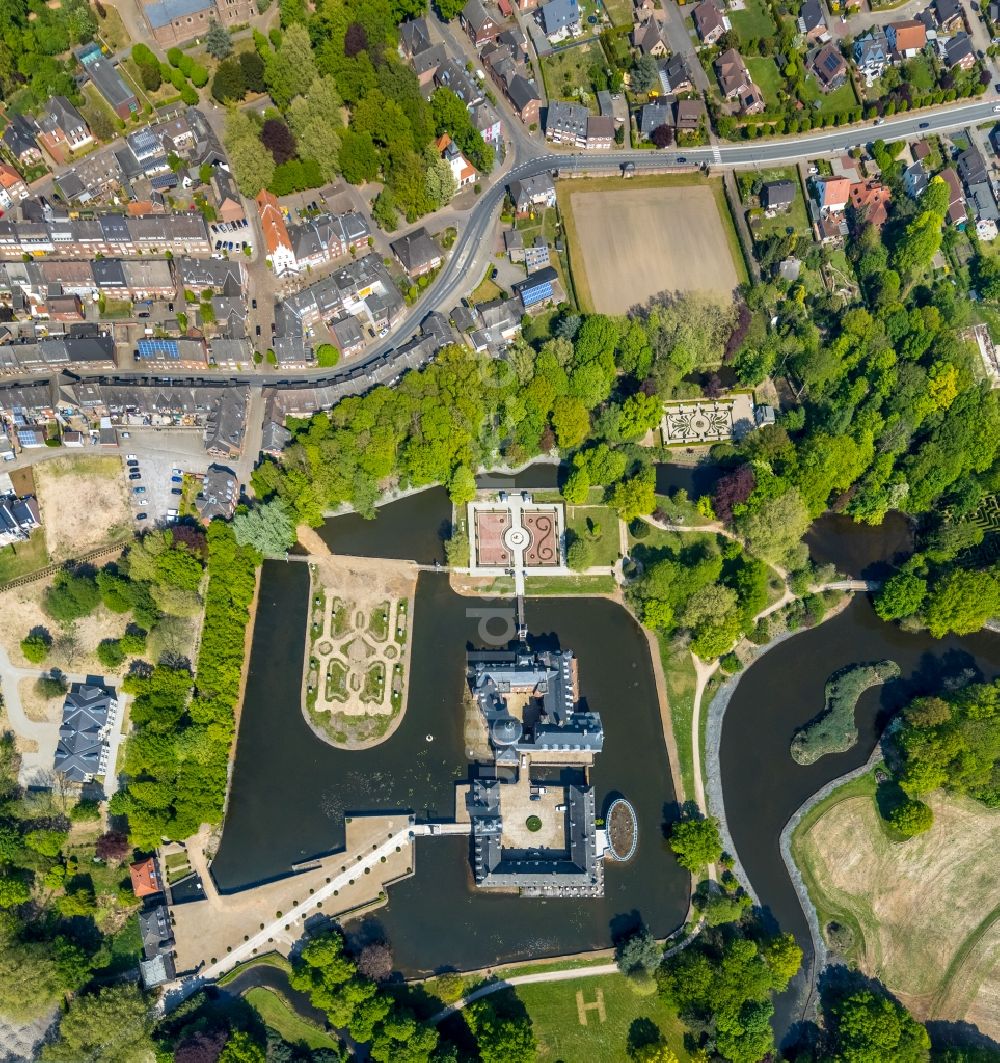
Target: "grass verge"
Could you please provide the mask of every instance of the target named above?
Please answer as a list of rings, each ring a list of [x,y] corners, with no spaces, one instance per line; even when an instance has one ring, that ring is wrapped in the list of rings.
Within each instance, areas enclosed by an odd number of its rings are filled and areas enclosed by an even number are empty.
[[[8,582],[46,567],[49,563],[49,557],[46,548],[43,528],[34,529],[28,540],[12,545],[0,550],[0,584]]]
[[[697,678],[689,650],[677,641],[658,633],[657,637],[666,686],[671,718],[685,798],[691,800],[694,794],[694,765],[691,735],[695,693]]]
[[[548,595],[558,596],[563,595],[597,595],[614,593],[616,586],[614,576],[561,576],[527,577],[525,581],[525,591],[527,595],[543,596]]]
[[[338,1049],[338,1041],[330,1034],[303,1018],[294,1011],[282,995],[268,988],[256,987],[245,992],[244,997],[254,1009],[265,1024],[279,1033],[284,1040],[292,1044],[305,1044],[309,1050],[329,1049],[334,1051]]]

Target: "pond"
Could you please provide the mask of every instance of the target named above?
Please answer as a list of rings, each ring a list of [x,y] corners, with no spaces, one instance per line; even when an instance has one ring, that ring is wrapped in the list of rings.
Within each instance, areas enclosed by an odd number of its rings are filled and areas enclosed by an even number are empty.
[[[302,562],[266,562],[264,569],[229,807],[222,842],[211,870],[221,890],[232,890],[287,874],[292,864],[343,845],[343,815],[349,811],[411,809],[422,819],[453,819],[455,783],[467,777],[462,707],[466,647],[478,643],[478,611],[485,602],[453,593],[444,574],[422,573],[417,588],[408,713],[390,740],[369,750],[339,751],[318,740],[302,718],[299,695],[308,602],[308,570]],[[637,855],[626,865],[607,864],[605,897],[593,900],[545,900],[486,894],[472,886],[467,839],[430,838],[418,842],[415,877],[389,889],[389,905],[375,916],[393,942],[398,969],[410,975],[449,966],[470,969],[508,961],[608,946],[614,930],[642,918],[658,936],[672,933],[683,919],[687,902],[687,877],[663,845],[662,826],[676,811],[646,638],[626,611],[606,599],[530,599],[526,611],[534,642],[558,642],[574,650],[579,661],[581,693],[591,710],[602,713],[606,745],[591,774],[600,811],[620,792],[630,799],[638,815],[640,839]]]
[[[898,511],[890,511],[880,526],[857,524],[844,514],[826,514],[815,520],[804,538],[812,558],[817,565],[831,563],[844,575],[859,579],[883,580],[889,576],[897,565],[914,551],[913,529],[909,520]]]
[[[888,717],[913,696],[939,689],[943,682],[972,668],[985,679],[1000,675],[1000,639],[988,632],[964,638],[935,639],[927,634],[908,634],[878,618],[865,596],[858,596],[844,612],[820,626],[777,645],[744,673],[730,701],[723,724],[720,751],[723,796],[730,833],[748,877],[763,904],[784,931],[792,932],[809,955],[810,945],[807,924],[779,851],[779,835],[794,811],[826,783],[866,762]],[[859,741],[849,752],[824,756],[812,766],[801,766],[793,760],[788,749],[794,731],[823,708],[826,681],[833,672],[851,663],[894,659],[903,671],[900,679],[862,694],[856,710]],[[796,985],[778,1004],[779,1025],[794,1019],[793,1008]]]

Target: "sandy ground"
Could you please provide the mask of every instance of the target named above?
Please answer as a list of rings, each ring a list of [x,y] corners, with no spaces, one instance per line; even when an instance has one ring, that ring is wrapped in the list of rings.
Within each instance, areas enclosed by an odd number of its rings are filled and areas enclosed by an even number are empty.
[[[858,958],[863,971],[880,978],[921,1019],[969,1020],[994,1039],[1000,1034],[1000,880],[996,877],[995,855],[1000,849],[1000,813],[970,800],[938,794],[930,800],[936,819],[931,831],[902,843],[890,842],[881,829],[873,802],[865,796],[846,799],[829,809],[804,837],[815,871],[832,908],[847,909],[859,923],[864,939]]]
[[[571,193],[570,201],[579,242],[573,269],[584,269],[595,311],[610,314],[623,313],[661,292],[702,290],[730,297],[739,280],[711,187],[664,187]]]
[[[87,455],[74,458],[62,458],[38,464],[35,474],[37,496],[40,504],[47,548],[54,561],[76,556],[108,543],[117,541],[130,532],[131,523],[122,464],[117,457]]]
[[[96,647],[103,638],[121,637],[130,618],[126,615],[114,614],[100,606],[90,615],[80,619],[63,629],[45,613],[41,605],[45,589],[52,580],[40,580],[0,594],[0,613],[3,617],[3,623],[0,627],[0,641],[6,647],[12,663],[19,667],[58,668],[66,672],[93,672],[102,674],[105,670],[96,657]],[[53,649],[41,666],[33,665],[24,658],[20,648],[20,641],[36,626],[46,629],[53,638]]]
[[[19,693],[22,706],[27,717],[32,721],[53,724],[58,723],[61,719],[62,706],[64,701],[62,696],[55,698],[47,698],[37,691],[37,680],[27,679],[21,679],[19,683]]]

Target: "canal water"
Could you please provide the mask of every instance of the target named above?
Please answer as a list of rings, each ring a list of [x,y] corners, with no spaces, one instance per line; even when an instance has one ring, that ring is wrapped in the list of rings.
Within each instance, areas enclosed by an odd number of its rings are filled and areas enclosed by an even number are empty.
[[[382,745],[363,751],[336,750],[317,739],[302,717],[299,696],[308,604],[308,571],[302,562],[267,562],[264,566],[246,697],[241,720],[233,782],[223,839],[211,872],[224,892],[287,874],[292,864],[343,845],[343,817],[353,811],[411,809],[422,819],[453,819],[455,783],[467,777],[462,702],[466,648],[480,644],[478,612],[488,603],[453,593],[444,574],[422,573],[417,584],[409,707],[397,731]],[[661,937],[677,929],[686,911],[687,877],[663,844],[663,826],[676,812],[647,642],[625,609],[606,599],[528,599],[527,616],[534,641],[571,647],[579,659],[580,689],[589,709],[602,713],[606,745],[592,773],[599,810],[620,792],[637,808],[640,836],[639,851],[628,865],[606,864],[606,896],[596,900],[547,900],[488,895],[472,886],[467,839],[428,838],[418,841],[415,877],[389,889],[389,906],[375,917],[393,944],[397,966],[406,973],[428,972],[442,967],[477,968],[495,963],[608,946],[617,930],[642,919]]]

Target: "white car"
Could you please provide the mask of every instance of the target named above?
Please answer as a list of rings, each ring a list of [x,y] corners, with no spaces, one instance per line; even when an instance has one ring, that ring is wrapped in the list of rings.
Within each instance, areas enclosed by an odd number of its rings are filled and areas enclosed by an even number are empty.
[[[139,461],[138,457],[134,453],[130,453],[126,455],[126,461]]]
[[[149,505],[148,500],[144,499],[139,499],[134,503],[140,507],[144,507]]]

